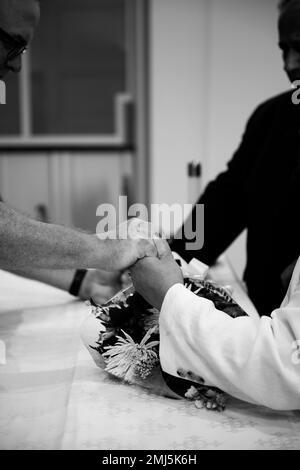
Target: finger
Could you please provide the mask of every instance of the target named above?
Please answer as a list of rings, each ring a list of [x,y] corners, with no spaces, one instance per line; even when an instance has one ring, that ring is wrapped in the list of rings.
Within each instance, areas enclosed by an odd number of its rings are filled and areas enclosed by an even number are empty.
[[[144,238],[149,239],[151,238],[151,232],[149,227],[149,223],[141,219],[135,219],[130,219],[127,224],[127,229],[128,237],[132,239]]]
[[[136,235],[140,238],[143,238],[148,240],[152,240],[155,234],[155,231],[152,225],[148,222],[141,220],[137,220],[139,221],[135,223],[137,224],[132,227],[134,227],[136,231]]]
[[[125,288],[129,286],[132,282],[131,279],[131,275],[129,271],[125,272],[124,272],[121,279],[123,289],[124,288]]]
[[[150,249],[150,253],[147,254],[147,256],[156,256],[159,258],[161,258],[170,254],[171,254],[171,251],[165,236],[161,237],[161,234],[164,235],[162,230],[158,231],[156,227],[152,224],[144,221],[139,221],[136,227],[139,232],[138,232],[142,238],[149,240],[149,242],[152,242],[156,249],[157,253],[154,253],[152,247],[148,249]]]
[[[164,235],[162,230],[157,226],[152,223],[149,222],[141,219],[132,219],[128,227],[129,233],[132,237],[140,237],[148,239],[161,238],[166,238]]]
[[[151,222],[150,224],[151,230],[151,235],[153,239],[161,238],[162,239],[167,240],[168,238],[167,234],[164,231],[161,226],[160,226],[156,223]]]
[[[171,255],[171,250],[166,240],[159,238],[154,238],[154,240],[153,240],[157,250],[158,256],[160,259],[166,256]]]
[[[142,238],[137,242],[138,244],[138,248],[139,254],[138,259],[142,259],[148,257],[158,257],[158,252],[155,244],[153,240],[148,240]]]
[[[119,286],[109,286],[105,287],[101,287],[93,289],[92,298],[96,304],[101,305],[105,303],[110,299],[120,290]]]

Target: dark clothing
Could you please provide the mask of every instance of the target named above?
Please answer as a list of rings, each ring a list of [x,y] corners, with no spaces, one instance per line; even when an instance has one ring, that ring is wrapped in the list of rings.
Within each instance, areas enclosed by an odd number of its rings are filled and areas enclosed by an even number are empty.
[[[210,265],[223,253],[244,229],[248,229],[247,244],[247,264],[244,276],[250,297],[261,315],[268,315],[282,303],[285,293],[281,280],[281,274],[300,254],[300,125],[300,106],[293,105],[290,91],[272,99],[259,106],[249,121],[241,145],[228,165],[227,171],[218,176],[216,180],[209,185],[198,202],[205,205],[205,241],[203,249],[197,252],[184,251],[185,240],[175,240],[171,247],[189,261],[195,256]]]

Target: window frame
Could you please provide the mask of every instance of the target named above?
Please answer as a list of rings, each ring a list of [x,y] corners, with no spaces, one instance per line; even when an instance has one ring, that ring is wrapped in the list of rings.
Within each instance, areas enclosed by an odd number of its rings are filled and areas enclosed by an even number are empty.
[[[33,134],[32,125],[33,120],[32,111],[31,55],[29,48],[22,58],[22,70],[19,76],[19,89],[20,93],[19,116],[19,120],[20,134],[0,135],[0,150],[8,151],[22,149],[39,150],[43,149],[56,150],[89,149],[93,150],[114,151],[127,151],[134,150],[133,133],[132,133],[134,101],[132,94],[128,91],[116,94],[114,102],[114,133],[110,134],[92,134],[58,135],[54,134],[36,135]],[[129,7],[130,1],[126,3],[126,11],[125,18],[127,32],[132,25],[132,17],[133,9]],[[127,62],[131,67],[135,60],[133,49],[127,47],[129,56]],[[130,91],[130,72],[126,69],[126,89]],[[131,45],[126,37],[127,45]]]

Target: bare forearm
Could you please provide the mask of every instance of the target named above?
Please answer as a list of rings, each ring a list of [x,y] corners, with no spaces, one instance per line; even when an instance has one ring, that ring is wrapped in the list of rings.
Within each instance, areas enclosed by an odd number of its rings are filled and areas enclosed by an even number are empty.
[[[0,266],[4,269],[25,269],[29,266],[32,268],[62,269],[91,268],[99,266],[101,254],[102,242],[94,236],[61,226],[42,223],[28,218],[15,211],[5,204],[0,202]]]
[[[151,231],[147,223],[138,219],[132,219],[121,224],[115,229],[104,234],[91,235],[75,230],[61,226],[38,222],[18,213],[5,204],[0,202],[0,268],[10,270],[20,270],[29,268],[50,269],[67,269],[92,268],[110,271],[120,271],[128,268],[144,257],[156,257],[158,253],[156,245],[151,238]]]

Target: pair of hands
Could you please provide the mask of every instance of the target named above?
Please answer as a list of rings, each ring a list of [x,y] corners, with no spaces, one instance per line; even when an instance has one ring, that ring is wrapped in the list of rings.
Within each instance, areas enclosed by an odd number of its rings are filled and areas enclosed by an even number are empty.
[[[183,284],[183,279],[181,271],[168,248],[165,253],[159,257],[146,257],[138,261],[130,270],[132,280],[136,290],[154,307],[160,310],[162,304],[166,294],[173,285],[179,283]],[[84,279],[79,294],[82,299],[88,299],[92,298],[94,302],[100,305],[105,303],[119,291],[122,287],[120,272],[108,272],[97,270],[89,270]]]
[[[107,259],[104,268],[110,272],[92,270],[87,273],[79,296],[86,298],[92,297],[96,303],[101,304],[108,300],[121,288],[121,271],[130,268],[132,280],[137,291],[155,308],[160,309],[167,291],[176,283],[184,283],[181,271],[174,259],[167,241],[161,238],[152,226],[148,223],[138,219],[133,219],[122,224],[113,231],[97,236],[105,242],[105,251]]]
[[[135,218],[127,221],[121,224],[114,229],[110,231],[97,234],[97,238],[101,241],[100,245],[95,249],[101,254],[98,258],[99,268],[109,271],[124,271],[134,265],[137,261],[146,257],[158,257],[159,250],[163,250],[166,242],[160,238],[158,233],[151,224],[140,219]],[[97,258],[97,251],[95,254]]]
[[[181,270],[173,257],[171,250],[167,241],[160,237],[157,231],[149,224],[142,226],[142,231],[153,237],[149,240],[154,244],[156,251],[155,256],[147,255],[140,257],[130,269],[131,277],[135,288],[138,293],[143,296],[146,301],[158,310],[160,310],[166,294],[171,287],[178,283],[183,284],[183,278]]]

